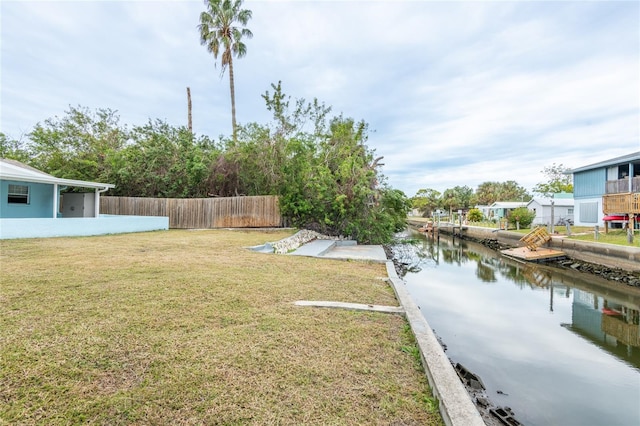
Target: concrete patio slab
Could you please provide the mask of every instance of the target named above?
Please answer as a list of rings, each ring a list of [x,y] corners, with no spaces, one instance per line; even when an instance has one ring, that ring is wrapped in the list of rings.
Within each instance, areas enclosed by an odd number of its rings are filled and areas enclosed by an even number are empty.
[[[336,245],[336,240],[327,240],[317,239],[306,243],[301,246],[294,251],[288,254],[291,254],[289,255],[308,256],[317,257],[322,256],[330,250]]]
[[[361,260],[379,262],[385,262],[388,260],[385,252],[382,246],[378,245],[337,245],[321,256],[325,258],[349,260]]]

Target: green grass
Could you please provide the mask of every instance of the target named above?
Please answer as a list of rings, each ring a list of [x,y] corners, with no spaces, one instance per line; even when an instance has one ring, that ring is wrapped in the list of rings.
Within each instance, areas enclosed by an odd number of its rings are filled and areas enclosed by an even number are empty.
[[[605,235],[604,230],[600,230],[597,241],[595,238],[595,234],[592,228],[589,232],[579,234],[572,230],[572,236],[569,238],[574,239],[588,241],[599,243],[603,243],[619,245],[640,247],[640,234],[637,230],[634,235],[633,242],[629,243],[627,238],[627,230],[616,229],[614,230],[610,230]]]
[[[338,424],[442,424],[426,379],[409,349],[414,344],[401,316],[293,306],[295,300],[328,300],[374,304],[398,305],[392,290],[382,278],[387,275],[383,265],[256,253],[243,248],[287,237],[288,232],[194,231],[161,232],[95,237],[0,241],[0,424],[47,425],[98,424]]]
[[[634,247],[632,246],[640,247],[640,234],[636,231],[633,242],[629,244],[627,237],[627,231],[619,229],[610,230],[605,235],[604,229],[600,229],[598,239],[595,238],[594,227],[580,227],[572,226],[570,235],[568,234],[565,226],[554,226],[554,236],[564,236],[569,239],[572,239],[600,243],[611,244]],[[520,233],[524,235],[531,232],[531,228],[517,230],[513,229],[509,229],[509,231]]]
[[[565,236],[570,239],[582,240],[597,243],[602,243],[611,244],[634,247],[640,247],[640,232],[636,230],[634,236],[633,242],[629,243],[627,237],[627,231],[619,229],[609,230],[607,234],[604,233],[604,228],[600,228],[598,239],[595,239],[594,231],[594,227],[576,226],[571,226],[571,235],[568,235],[566,226],[557,224],[554,228],[554,235],[559,236]],[[468,225],[478,226],[496,229],[498,224],[490,222],[475,222]],[[519,230],[510,228],[507,230],[525,235],[530,232],[533,228],[523,228]],[[425,218],[411,217],[410,220],[418,222],[426,222],[431,219]]]

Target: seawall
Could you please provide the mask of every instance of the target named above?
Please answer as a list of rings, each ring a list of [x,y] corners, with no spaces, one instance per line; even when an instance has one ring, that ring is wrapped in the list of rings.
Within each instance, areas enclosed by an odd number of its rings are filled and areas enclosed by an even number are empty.
[[[618,245],[569,239],[563,236],[552,236],[552,239],[545,246],[562,251],[571,258],[582,261],[601,265],[611,268],[616,268],[628,271],[640,272],[640,247]],[[496,239],[500,244],[515,247],[525,246],[520,240],[525,235],[517,232],[465,225],[461,226],[449,224],[441,224],[437,231],[474,240]],[[415,227],[423,226],[423,222],[408,221],[409,225]]]
[[[406,289],[405,284],[397,275],[393,262],[387,261],[386,267],[389,280],[398,300],[405,311],[406,318],[411,327],[421,354],[421,360],[434,396],[439,400],[439,410],[446,426],[485,426],[485,422],[458,376],[431,328]]]

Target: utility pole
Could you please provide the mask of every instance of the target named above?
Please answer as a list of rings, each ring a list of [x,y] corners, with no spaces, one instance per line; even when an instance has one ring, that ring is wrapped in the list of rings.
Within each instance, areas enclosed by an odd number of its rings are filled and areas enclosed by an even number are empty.
[[[188,129],[190,133],[193,133],[192,126],[192,105],[190,88],[188,87],[187,86],[187,90],[188,110]]]
[[[556,194],[551,194],[551,220],[550,233],[553,234],[554,234],[554,220],[555,222],[554,215],[554,195]]]

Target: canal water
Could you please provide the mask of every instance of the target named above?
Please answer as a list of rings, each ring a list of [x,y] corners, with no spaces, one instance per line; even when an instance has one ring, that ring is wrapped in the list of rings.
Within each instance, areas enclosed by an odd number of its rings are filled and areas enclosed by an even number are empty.
[[[525,264],[506,258],[482,245],[445,236],[438,238],[412,233],[410,237],[418,239],[418,244],[396,247],[396,256],[409,265],[409,272],[403,277],[408,290],[428,322],[446,347],[446,353],[454,363],[459,363],[482,379],[489,399],[496,406],[512,408],[515,419],[528,426],[558,425],[563,426],[640,426],[640,290],[609,282],[595,276],[538,265]]]

